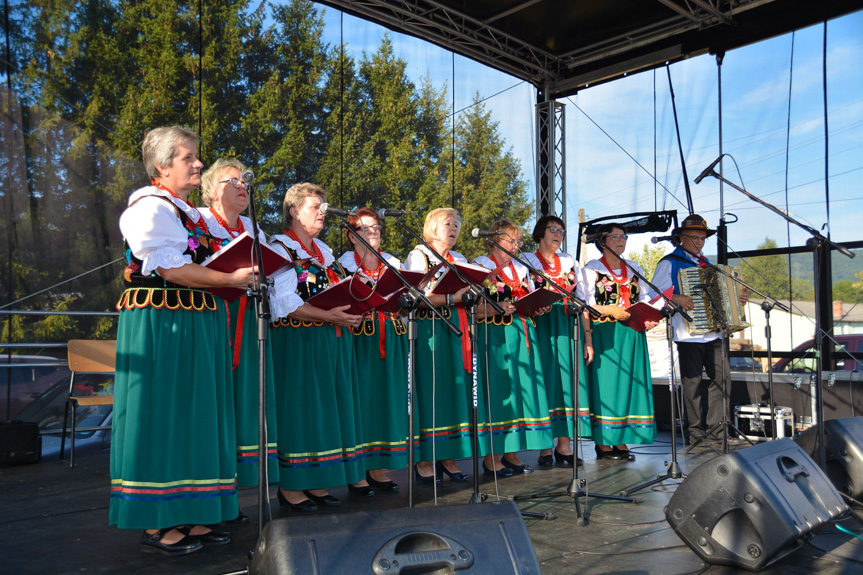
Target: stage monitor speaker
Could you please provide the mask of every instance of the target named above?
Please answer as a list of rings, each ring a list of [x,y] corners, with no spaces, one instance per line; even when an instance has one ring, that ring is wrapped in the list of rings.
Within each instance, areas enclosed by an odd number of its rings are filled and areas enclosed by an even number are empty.
[[[768,442],[714,458],[695,469],[678,487],[666,509],[666,519],[680,538],[707,563],[734,566],[755,571],[781,558],[810,539],[813,531],[825,523],[848,512],[845,502],[815,462],[790,438]]]
[[[539,564],[520,513],[512,501],[490,503],[401,509],[374,512],[275,520],[266,525],[254,551],[249,573],[253,575],[308,575],[358,574],[397,575],[482,573],[509,574],[540,574]]]
[[[863,497],[863,417],[827,420],[824,424],[825,452],[826,460],[823,468],[836,489],[856,499]],[[806,430],[796,438],[798,444],[813,460],[818,461],[818,426],[813,426]]]

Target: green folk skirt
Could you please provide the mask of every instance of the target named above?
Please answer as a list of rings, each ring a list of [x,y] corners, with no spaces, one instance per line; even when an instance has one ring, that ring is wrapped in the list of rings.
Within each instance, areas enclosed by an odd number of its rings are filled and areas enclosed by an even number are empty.
[[[480,385],[483,391],[481,395],[485,400],[483,414],[487,414],[481,427],[480,445],[489,452],[508,453],[528,449],[543,449],[552,446],[552,436],[547,395],[534,324],[531,320],[514,313],[509,324],[495,324],[502,320],[500,316],[478,324],[478,370]]]
[[[535,317],[536,329],[536,336],[547,398],[553,437],[571,437],[573,432],[573,392],[572,383],[573,361],[572,344],[573,318],[566,315],[563,303],[554,303],[550,312]],[[584,345],[584,336],[580,333],[579,342],[579,428],[578,432],[580,436],[590,436],[590,421],[588,401],[588,375],[583,353]]]
[[[419,461],[428,461],[464,458],[473,456],[471,437],[473,404],[473,386],[471,373],[464,368],[461,338],[453,334],[441,320],[432,317],[426,309],[418,312],[415,370],[415,391],[416,413],[419,423]],[[465,316],[460,320],[455,307],[440,308],[450,314],[449,319],[466,334],[469,326]],[[486,454],[480,441],[480,455]],[[482,398],[478,402],[482,407]]]
[[[652,383],[646,335],[615,322],[593,322],[594,359],[588,370],[588,379],[591,433],[594,442],[601,445],[636,444],[652,444],[656,434],[652,393]]]
[[[236,450],[238,481],[239,488],[258,486],[259,444],[259,369],[257,319],[254,305],[249,304],[245,307],[241,332],[237,335],[237,323],[240,318],[240,303],[246,301],[244,297],[228,304],[231,321],[231,331],[232,353],[239,360],[233,371],[233,388],[236,412],[237,441]],[[268,336],[266,352],[266,402],[268,441],[267,457],[268,461],[268,483],[278,483],[279,477],[277,450],[277,432],[275,410],[275,397],[272,358],[272,342]]]
[[[310,325],[291,322],[271,330],[275,387],[280,487],[287,490],[326,488],[356,483],[363,479],[366,469],[362,460],[363,454],[359,390],[356,374],[356,362],[353,349],[354,337],[347,328],[337,328],[332,325]]]
[[[186,524],[216,524],[238,516],[236,471],[234,403],[226,306],[222,298],[215,298],[215,309],[190,310],[147,307],[121,310],[119,317],[110,467],[111,477],[110,524],[127,529],[154,529]]]
[[[354,350],[356,359],[362,426],[363,461],[366,469],[401,469],[407,466],[407,446],[408,424],[407,399],[407,361],[408,343],[405,325],[400,321],[375,314],[373,319],[363,321],[360,332],[354,334]],[[381,330],[383,326],[383,358],[381,351]]]

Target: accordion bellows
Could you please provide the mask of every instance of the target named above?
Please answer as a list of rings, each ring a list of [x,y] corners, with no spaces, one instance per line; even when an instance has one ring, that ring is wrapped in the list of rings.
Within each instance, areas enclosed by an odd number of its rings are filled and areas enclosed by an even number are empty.
[[[739,331],[749,326],[745,316],[745,307],[739,302],[740,284],[712,268],[690,267],[679,270],[678,277],[681,294],[691,297],[696,308],[688,313],[693,318],[692,322],[686,321],[688,332],[694,336],[714,331],[723,331],[727,325],[729,333]],[[729,266],[717,265],[726,272],[735,277],[739,276],[738,270]]]

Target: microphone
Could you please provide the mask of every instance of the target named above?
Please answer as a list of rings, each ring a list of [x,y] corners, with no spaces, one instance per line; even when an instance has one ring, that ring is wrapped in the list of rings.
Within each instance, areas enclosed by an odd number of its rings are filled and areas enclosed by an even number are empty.
[[[405,210],[390,210],[382,208],[377,211],[377,215],[382,219],[390,217],[400,217],[404,215],[410,214],[412,212]]]
[[[694,183],[697,185],[710,173],[721,160],[725,154],[722,154],[717,158],[694,179]]]
[[[605,237],[609,235],[607,232],[603,233],[585,234],[584,239],[585,243],[593,243],[601,240]]]
[[[674,242],[674,241],[678,236],[673,234],[671,235],[654,237],[650,240],[652,244],[656,244],[661,242],[664,241],[669,241]]]
[[[326,215],[330,214],[342,217],[348,217],[346,216],[356,215],[354,212],[346,209],[338,208],[332,206],[328,203],[322,203],[319,208],[320,212]]]
[[[493,231],[481,230],[478,228],[474,228],[471,232],[471,237],[476,238],[492,237],[500,235],[504,235],[504,232],[500,231]]]
[[[247,169],[242,172],[242,177],[241,175],[242,180],[248,184],[252,182],[254,178],[254,173],[250,170]]]

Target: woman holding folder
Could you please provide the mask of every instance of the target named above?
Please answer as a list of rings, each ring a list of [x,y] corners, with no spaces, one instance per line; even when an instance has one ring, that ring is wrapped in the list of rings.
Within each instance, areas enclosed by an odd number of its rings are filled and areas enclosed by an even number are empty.
[[[453,482],[466,482],[470,477],[459,470],[454,459],[472,457],[471,439],[472,385],[468,318],[461,301],[462,295],[468,290],[467,286],[450,295],[430,294],[434,287],[434,280],[426,293],[432,304],[462,331],[462,337],[454,335],[432,312],[422,307],[417,311],[416,374],[416,411],[419,422],[419,461],[413,470],[420,483],[433,484],[445,474]],[[452,249],[457,242],[462,222],[459,212],[452,208],[437,208],[428,213],[424,224],[423,237],[435,252],[450,262],[467,263],[466,257]],[[407,255],[405,270],[427,272],[440,262],[438,256],[423,245],[419,245]],[[441,268],[436,277],[441,277],[447,268]]]
[[[651,444],[656,434],[652,395],[652,384],[646,335],[619,323],[630,319],[627,310],[632,304],[649,299],[647,286],[622,262],[628,236],[620,224],[610,223],[597,228],[598,239],[595,244],[602,254],[601,258],[589,261],[584,268],[585,289],[590,296],[588,303],[604,316],[592,321],[594,352],[594,358],[588,369],[588,381],[591,428],[597,459],[634,461],[635,457],[628,449],[626,443]],[[634,261],[625,261],[641,274],[641,267]],[[656,326],[659,322],[645,322],[646,330]]]
[[[538,348],[544,372],[549,414],[552,427],[552,435],[557,438],[556,446],[540,450],[538,466],[550,466],[556,463],[573,465],[575,460],[571,444],[573,416],[579,418],[579,435],[589,435],[589,420],[586,408],[583,414],[586,421],[582,420],[582,409],[574,409],[572,388],[573,352],[573,318],[566,315],[568,303],[563,299],[554,303],[550,312],[535,317]],[[584,300],[588,297],[579,289],[582,285],[582,268],[571,255],[560,251],[566,234],[565,223],[558,216],[548,215],[539,218],[531,235],[538,247],[536,253],[525,253],[524,258],[535,268],[548,276],[557,287],[548,285],[543,277],[535,278],[537,288],[555,291],[561,288]],[[578,355],[579,367],[579,400],[582,405],[587,406],[587,366],[593,359],[592,336],[589,317],[585,311],[582,325],[584,334],[580,339],[581,351]]]
[[[532,468],[520,460],[517,452],[526,449],[543,449],[552,443],[552,437],[544,375],[533,319],[518,312],[514,303],[534,289],[526,268],[489,240],[484,240],[490,255],[477,257],[475,263],[493,271],[492,285],[487,289],[492,297],[504,310],[504,314],[496,314],[495,310],[480,302],[477,312],[478,324],[478,358],[480,386],[487,391],[489,408],[485,433],[491,437],[491,441],[483,440],[480,444],[492,443],[483,464],[484,474],[502,477],[533,472]],[[490,231],[500,231],[497,242],[510,252],[518,252],[521,244],[522,230],[509,220],[501,218],[490,227]],[[498,452],[504,452],[503,458],[498,459]]]
[[[237,434],[236,443],[238,487],[255,487],[258,483],[258,461],[262,454],[258,444],[259,434],[259,372],[257,316],[254,303],[243,294],[228,303],[230,325],[229,334],[232,347],[232,361]],[[250,200],[248,187],[241,177],[246,167],[237,160],[219,158],[202,175],[201,198],[206,207],[200,210],[217,244],[217,251],[246,232],[253,234],[253,225],[249,218],[240,214],[248,208]],[[268,338],[266,354],[267,408],[268,446],[264,454],[268,461],[268,479],[277,483],[279,476],[276,442],[276,429],[271,343]],[[282,297],[289,309],[280,311],[286,315],[301,304],[301,300],[291,301],[290,293]],[[268,243],[265,234],[259,230],[259,238],[262,244]],[[277,294],[271,292],[271,303]],[[249,262],[253,256],[248,253]]]
[[[385,474],[385,469],[400,469],[407,466],[407,451],[406,440],[408,427],[407,406],[407,328],[396,312],[373,310],[364,315],[358,328],[352,328],[360,394],[360,406],[363,434],[365,476],[370,487],[356,487],[349,484],[349,490],[355,493],[363,493],[371,489],[381,492],[397,492],[400,487]],[[341,256],[338,260],[348,273],[358,275],[371,285],[376,285],[386,268],[377,256],[346,229],[346,238],[354,248]],[[347,224],[359,234],[395,269],[400,269],[402,263],[393,255],[380,251],[382,226],[378,214],[365,206],[355,211],[356,215],[347,217]]]
[[[325,489],[350,483],[365,487],[359,393],[352,337],[348,329],[360,326],[362,316],[346,313],[350,306],[345,305],[326,310],[304,303],[288,314],[278,318],[271,325],[277,415],[280,476],[279,502],[283,506],[299,512],[317,511],[318,506],[339,506],[341,501]],[[336,261],[330,248],[316,237],[323,229],[324,215],[320,208],[327,194],[320,186],[309,183],[294,184],[286,193],[283,208],[288,227],[283,233],[270,236],[270,247],[292,260],[299,260],[292,270],[275,278],[276,293],[294,293],[304,301],[345,277],[344,268]]]
[[[145,136],[142,146],[143,164],[153,184],[133,192],[119,222],[126,246],[125,289],[117,306],[119,317],[110,469],[111,491],[109,522],[123,529],[144,529],[142,551],[179,555],[199,551],[205,545],[230,543],[230,534],[206,527],[238,517],[233,389],[225,301],[206,290],[213,288],[244,289],[254,281],[254,270],[250,266],[226,274],[199,265],[214,251],[214,240],[201,213],[188,202],[189,193],[201,184],[202,163],[197,156],[198,136],[187,127],[173,126],[153,129]]]

